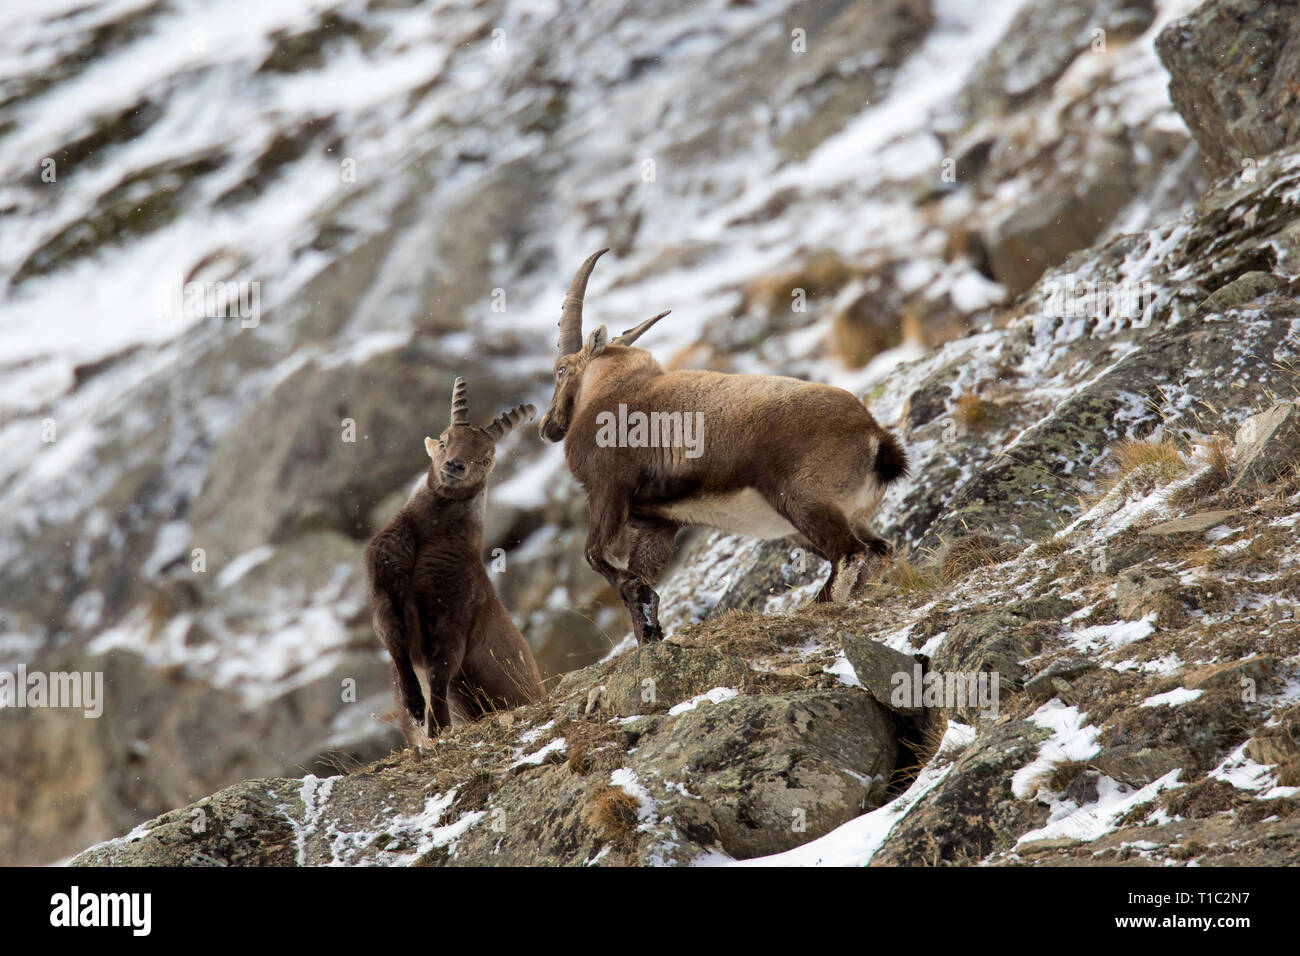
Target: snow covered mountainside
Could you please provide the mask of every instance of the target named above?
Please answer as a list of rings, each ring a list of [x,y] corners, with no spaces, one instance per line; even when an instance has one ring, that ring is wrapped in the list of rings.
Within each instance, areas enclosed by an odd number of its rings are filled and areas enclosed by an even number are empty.
[[[0,124],[3,298],[0,302],[0,666],[105,672],[106,713],[92,722],[59,710],[0,710],[0,862],[48,862],[127,830],[78,860],[119,863],[569,863],[1279,862],[1294,845],[1296,778],[1297,387],[1300,159],[1284,107],[1296,67],[1279,51],[1300,32],[1297,4],[1128,0],[677,3],[188,3],[170,0],[3,13]],[[586,510],[557,450],[523,429],[499,455],[486,547],[505,556],[494,582],[552,679],[549,699],[395,755],[387,665],[370,631],[359,558],[366,539],[400,505],[422,468],[422,437],[444,426],[452,377],[468,378],[476,418],[523,400],[546,403],[562,285],[585,254],[609,244],[588,291],[587,320],[622,329],[666,307],[675,312],[642,342],[667,364],[800,375],[853,389],[906,443],[914,468],[878,519],[901,556],[874,593],[852,607],[804,607],[826,570],[789,546],[697,532],[662,587],[665,645],[630,647],[624,610],[581,559]],[[909,670],[997,674],[997,708],[896,702],[888,677]],[[193,281],[243,293],[230,316],[177,295]]]

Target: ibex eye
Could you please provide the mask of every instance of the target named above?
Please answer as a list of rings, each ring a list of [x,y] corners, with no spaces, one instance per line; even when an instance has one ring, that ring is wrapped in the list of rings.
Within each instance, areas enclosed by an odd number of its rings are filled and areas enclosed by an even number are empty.
[[[556,373],[557,378],[563,377],[567,370],[567,367],[560,367]]]

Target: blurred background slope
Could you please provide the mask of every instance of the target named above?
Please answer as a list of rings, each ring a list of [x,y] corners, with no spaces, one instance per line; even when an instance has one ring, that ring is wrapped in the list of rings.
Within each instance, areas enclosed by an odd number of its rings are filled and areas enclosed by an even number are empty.
[[[666,307],[674,313],[643,343],[668,365],[804,375],[870,395],[891,369],[993,320],[1046,269],[1100,239],[1174,218],[1208,183],[1200,154],[1170,102],[1152,39],[1188,0],[867,0],[828,2],[257,2],[51,2],[0,10],[0,669],[104,670],[106,713],[92,722],[62,710],[0,713],[0,863],[51,861],[234,780],[375,757],[393,746],[387,664],[371,633],[359,558],[366,539],[396,510],[424,469],[423,437],[445,427],[452,378],[469,379],[472,415],[483,422],[510,403],[547,403],[559,305],[570,273],[590,250],[611,245],[588,289],[587,323],[622,329]],[[525,428],[503,449],[491,488],[487,557],[505,555],[495,584],[551,676],[592,661],[625,636],[626,613],[581,559],[586,510],[559,453]],[[186,282],[256,283],[258,321],[177,312],[170,296]],[[680,620],[754,602],[713,593],[678,605]],[[915,545],[924,522],[891,524],[887,503],[884,532]],[[898,396],[876,396],[886,425],[899,425]],[[815,568],[780,595],[799,600]]]

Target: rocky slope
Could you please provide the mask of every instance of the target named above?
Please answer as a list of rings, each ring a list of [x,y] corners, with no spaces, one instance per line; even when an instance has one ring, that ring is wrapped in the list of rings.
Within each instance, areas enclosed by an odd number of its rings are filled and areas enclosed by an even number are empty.
[[[980,859],[1048,826],[1037,845],[1095,817],[1177,765],[1143,821],[1192,827],[1170,795],[1235,785],[1205,834],[1290,803],[1270,765],[1290,750],[1236,751],[1255,733],[1284,748],[1291,690],[1286,446],[1224,451],[1247,417],[1291,397],[1296,181],[1289,115],[1295,4],[1194,2],[883,0],[821,4],[416,3],[68,2],[5,19],[0,48],[11,69],[0,90],[4,289],[0,291],[0,666],[104,671],[108,706],[97,722],[54,710],[0,711],[0,862],[50,862],[235,781],[257,776],[90,858],[370,862],[511,860],[726,860],[805,851],[835,860]],[[499,459],[488,545],[507,559],[495,580],[556,687],[550,702],[373,765],[394,747],[386,664],[369,634],[359,550],[419,474],[422,436],[439,426],[453,375],[470,378],[475,410],[546,398],[557,305],[572,266],[600,245],[614,246],[592,281],[589,314],[616,327],[673,307],[647,346],[675,364],[805,375],[864,393],[917,459],[913,480],[886,502],[881,524],[907,557],[877,594],[851,609],[800,609],[826,570],[788,547],[697,533],[662,590],[672,646],[605,657],[627,629],[622,609],[580,558],[586,513],[555,449],[521,433]],[[1004,667],[1003,717],[895,713],[858,688],[866,639],[936,667]],[[1186,741],[1145,697],[1173,688],[1183,668],[1268,654],[1272,669],[1249,708],[1200,713],[1215,697],[1180,703]],[[159,309],[159,288],[218,280],[260,283],[257,323]],[[1093,759],[1059,790],[1011,800],[1008,780],[1054,746],[1081,752],[1094,744],[1144,770]],[[1142,537],[1148,524],[1207,511],[1231,515],[1189,537]],[[939,849],[899,849],[969,813]],[[1164,595],[1147,634],[1120,648],[1154,609],[1131,603],[1147,591]],[[1088,291],[1136,296],[1137,310],[1100,308]],[[1064,670],[1021,690],[1058,657]]]
[[[917,202],[938,218],[1010,195],[994,183],[1022,182],[1028,201],[970,238],[992,270],[1004,252],[1024,273],[994,273],[1008,290],[1028,289],[988,325],[862,377],[879,418],[898,427],[914,460],[914,477],[887,499],[880,518],[901,548],[898,562],[859,604],[805,606],[826,569],[787,546],[702,533],[693,537],[663,590],[668,641],[647,649],[621,644],[604,659],[563,675],[547,699],[341,774],[249,779],[81,853],[77,864],[937,864],[1282,864],[1300,846],[1300,631],[1294,595],[1300,582],[1300,286],[1300,144],[1272,120],[1296,85],[1297,4],[1267,4],[1273,26],[1256,31],[1259,2],[1212,0],[1189,18],[1157,26],[1141,4],[1027,6],[1007,13],[1012,38],[1033,27],[1062,42],[1028,69],[1003,47],[975,68],[954,122],[984,169],[1026,158],[1010,145],[1052,115],[1073,118],[1053,147],[1079,164],[1041,168],[1072,183],[1053,192],[1077,233],[1034,245],[1026,222],[1049,223],[1027,177],[960,175],[950,194]],[[1179,214],[1158,220],[1198,189],[1199,152],[1167,117],[1125,134],[1143,173],[1133,179],[1116,153],[1099,159],[1086,122],[1140,68],[1142,54],[1089,62],[1093,22],[1119,24],[1169,66],[1172,92],[1215,173],[1234,168]],[[993,700],[903,700],[894,695],[895,674],[986,675],[999,691]],[[1138,205],[1088,185],[1112,173],[1132,185]],[[746,291],[752,321],[757,297],[806,280],[782,277]],[[890,269],[877,264],[859,282],[888,297]],[[817,318],[833,331],[848,321],[829,309]],[[1154,161],[1150,136],[1164,136],[1165,161]],[[998,241],[1018,218],[1018,247]],[[539,564],[566,552],[533,548]]]

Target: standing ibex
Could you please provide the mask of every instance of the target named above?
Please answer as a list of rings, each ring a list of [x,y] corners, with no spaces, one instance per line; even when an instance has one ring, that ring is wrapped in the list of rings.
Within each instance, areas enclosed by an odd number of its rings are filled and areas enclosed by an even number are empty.
[[[478,719],[491,709],[512,707],[541,699],[540,676],[534,657],[492,588],[481,558],[486,481],[494,465],[496,443],[536,412],[532,405],[522,405],[499,416],[485,429],[469,424],[466,383],[458,377],[454,383],[451,424],[436,442],[426,437],[424,446],[432,461],[425,480],[384,530],[371,539],[364,556],[375,632],[393,660],[396,699],[419,727],[425,723],[425,702],[416,669],[423,670],[428,686],[427,732],[431,736],[449,724],[451,706],[466,720]]]
[[[582,340],[582,308],[587,281],[602,250],[589,257],[576,272],[563,303],[553,399],[539,426],[543,438],[564,444],[567,465],[588,494],[589,514],[586,560],[607,579],[627,607],[640,644],[661,639],[655,583],[673,554],[677,530],[684,525],[704,525],[764,539],[798,534],[802,544],[831,563],[831,572],[818,600],[847,600],[867,564],[888,556],[891,547],[871,531],[870,522],[888,484],[907,472],[907,458],[897,438],[878,424],[863,403],[845,389],[778,376],[727,374],[710,371],[665,371],[646,350],[631,347],[666,311],[610,340],[603,325]]]

